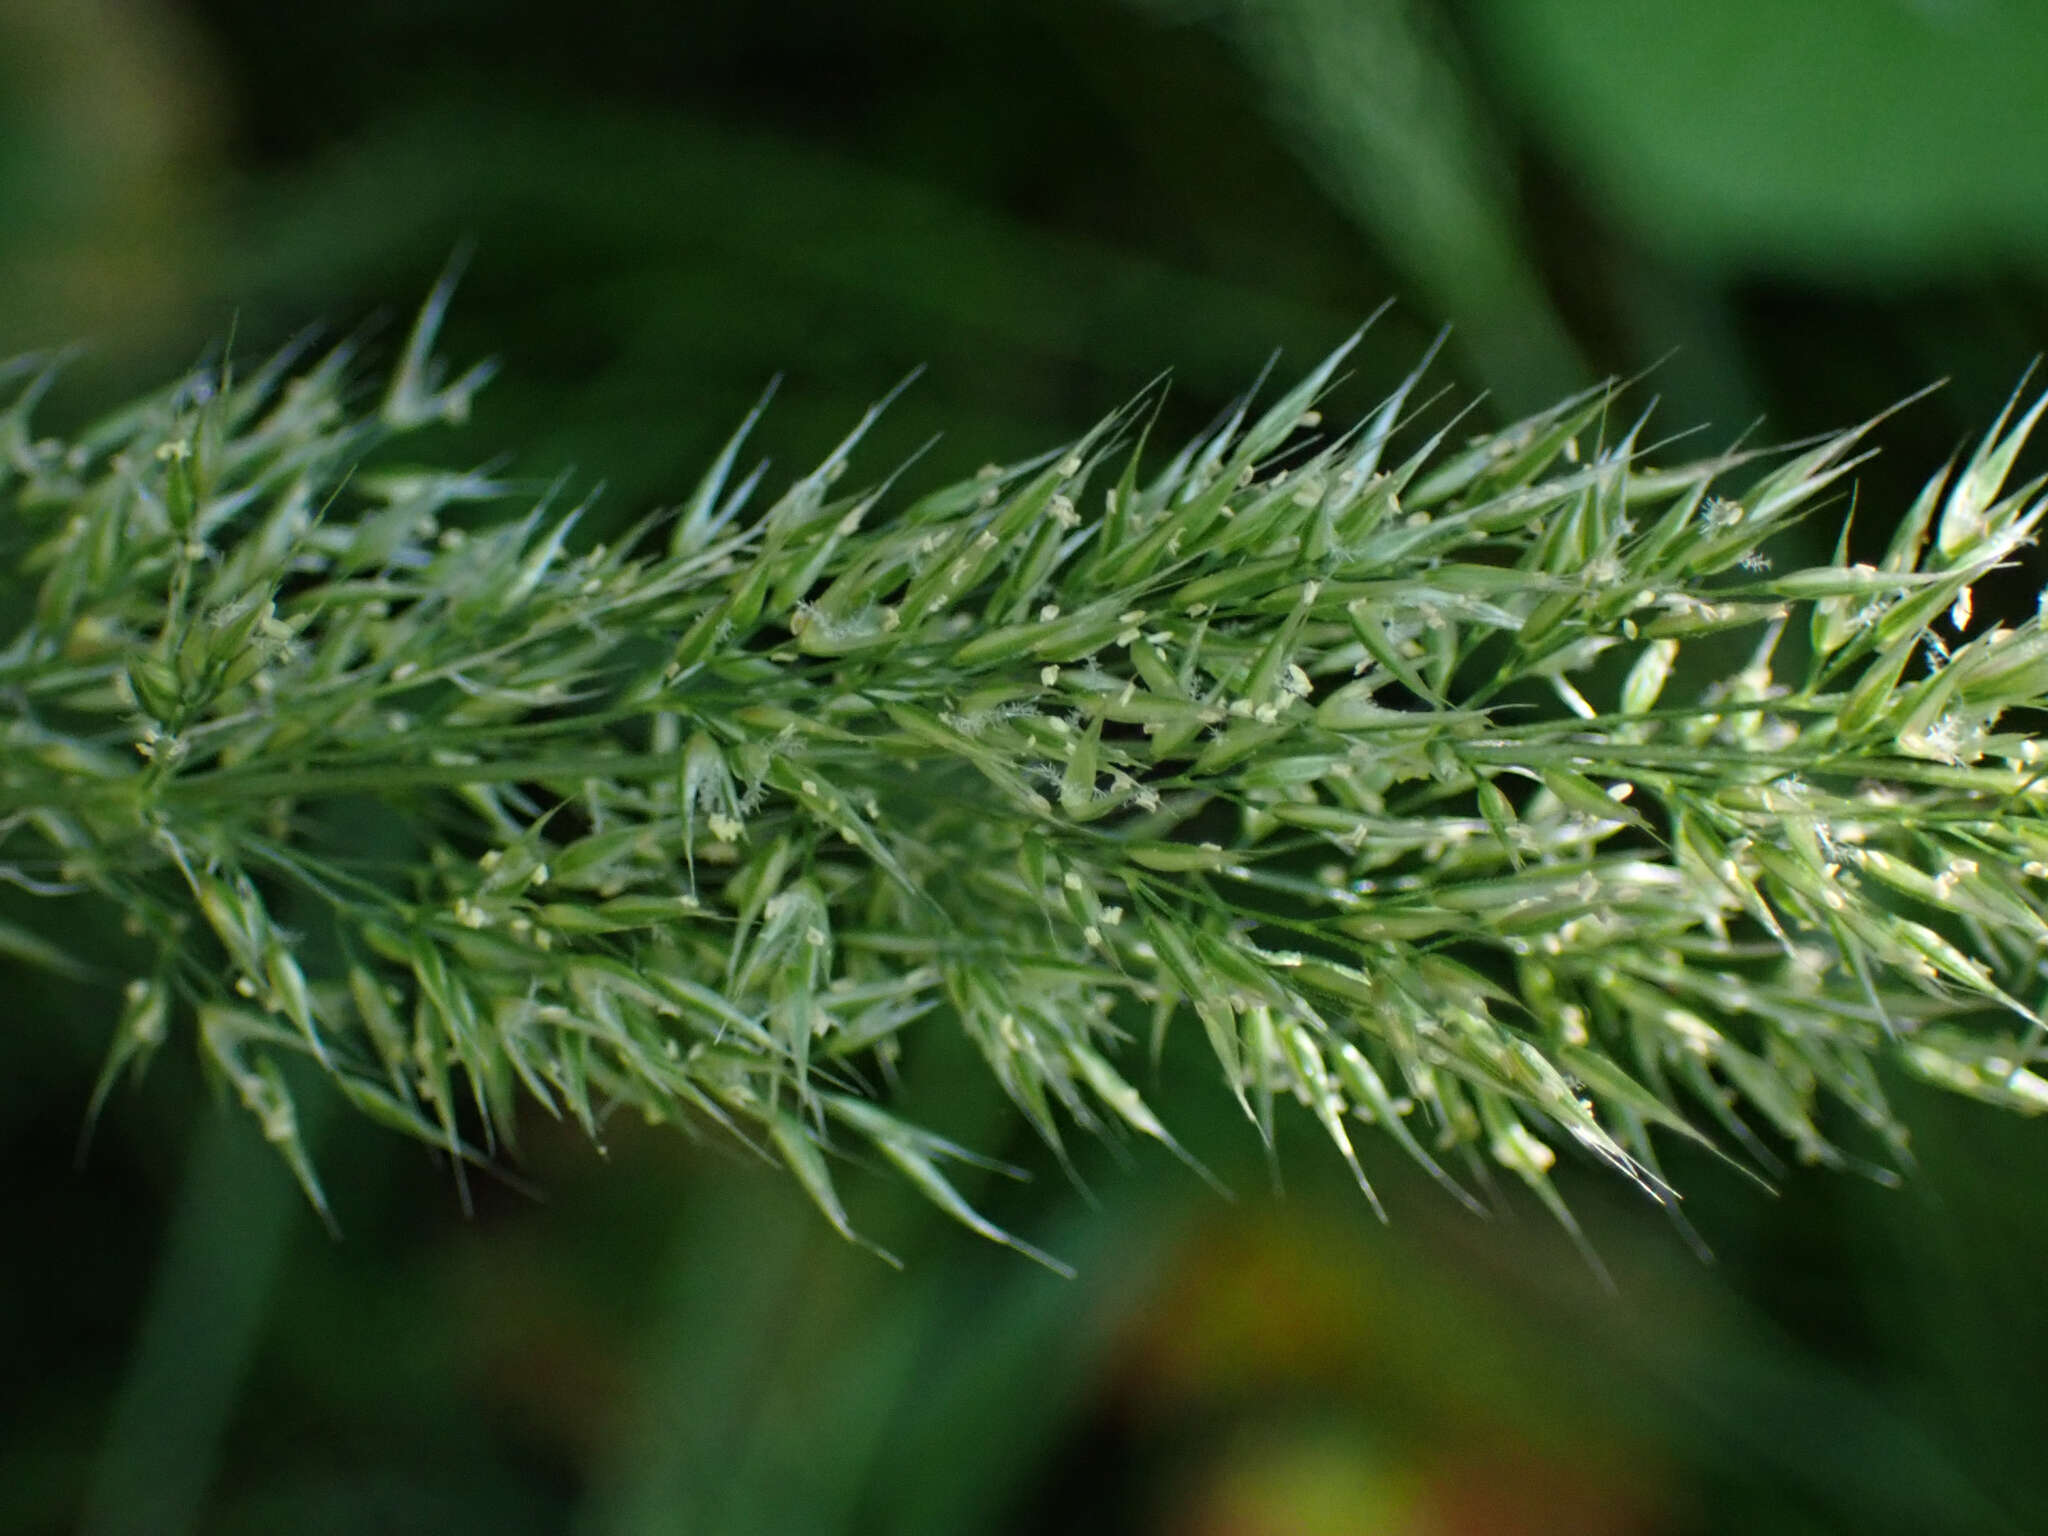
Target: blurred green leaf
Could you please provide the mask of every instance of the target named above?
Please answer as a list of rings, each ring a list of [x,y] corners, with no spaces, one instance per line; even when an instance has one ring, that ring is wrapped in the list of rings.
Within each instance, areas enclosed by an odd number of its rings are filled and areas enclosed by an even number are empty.
[[[2032,263],[2048,252],[2048,115],[2031,107],[2048,96],[2048,9],[2027,0],[1719,0],[1698,4],[1644,4],[1634,0],[1552,0],[1551,4],[1476,6],[1473,14],[1508,80],[1555,147],[1635,227],[1685,263],[1712,269],[1796,271],[1876,282],[2003,262]]]

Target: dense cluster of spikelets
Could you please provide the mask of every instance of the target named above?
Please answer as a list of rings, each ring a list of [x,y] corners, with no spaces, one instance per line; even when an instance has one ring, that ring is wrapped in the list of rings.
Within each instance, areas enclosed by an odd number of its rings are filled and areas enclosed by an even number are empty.
[[[156,960],[130,983],[100,1092],[185,1026],[320,1201],[280,1061],[310,1057],[361,1110],[471,1161],[499,1155],[524,1098],[598,1132],[610,1112],[720,1123],[783,1161],[842,1232],[833,1158],[878,1154],[951,1214],[1003,1241],[942,1171],[962,1151],[885,1109],[878,1089],[922,1032],[963,1030],[1024,1116],[1056,1145],[1067,1123],[1171,1137],[1132,1083],[1148,1032],[1202,1030],[1229,1089],[1268,1132],[1275,1101],[1299,1100],[1343,1154],[1371,1127],[1456,1189],[1461,1159],[1488,1156],[1551,1200],[1553,1147],[1572,1143],[1659,1191],[1652,1127],[1763,1155],[1757,1132],[1823,1159],[1825,1099],[1897,1144],[1879,1062],[2027,1111],[2048,1106],[2048,1083],[2030,1071],[2048,930],[2048,786],[2041,783],[2048,626],[1971,627],[1971,586],[2029,541],[2044,503],[2003,483],[2040,405],[1927,487],[1876,562],[1773,571],[1769,541],[1845,489],[1865,428],[1787,453],[1660,463],[1602,389],[1458,447],[1412,423],[1409,385],[1349,432],[1321,432],[1314,408],[1348,346],[1262,412],[1250,408],[1148,469],[1140,402],[1062,450],[913,499],[840,485],[859,432],[761,511],[735,437],[687,503],[592,549],[554,500],[501,513],[510,493],[481,474],[358,470],[388,436],[465,410],[477,374],[444,385],[430,359],[438,293],[379,407],[354,409],[349,355],[191,379],[63,443],[30,430],[37,381],[0,420],[0,528],[15,586],[0,607],[0,876],[62,904],[69,933],[121,915]],[[63,964],[40,932],[0,927],[9,950]]]

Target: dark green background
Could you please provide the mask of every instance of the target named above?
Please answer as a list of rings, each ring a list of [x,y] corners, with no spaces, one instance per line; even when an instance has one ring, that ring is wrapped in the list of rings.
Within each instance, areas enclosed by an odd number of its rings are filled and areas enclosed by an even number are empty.
[[[2028,0],[1411,0],[1170,0],[762,5],[14,0],[0,10],[0,352],[87,342],[51,409],[61,419],[157,381],[235,328],[251,352],[313,320],[381,349],[452,251],[471,253],[447,345],[505,363],[471,425],[420,449],[545,480],[573,465],[617,522],[679,493],[772,373],[787,376],[763,439],[780,464],[803,466],[912,366],[927,366],[863,462],[878,475],[937,431],[928,479],[1049,446],[1171,366],[1170,427],[1194,430],[1279,348],[1299,368],[1394,296],[1343,403],[1362,410],[1451,321],[1442,382],[1522,409],[1603,374],[1648,374],[1668,427],[1788,437],[1854,421],[1939,376],[1952,386],[1899,418],[1861,485],[1871,527],[1997,408],[2048,331],[2048,10]],[[1541,1214],[1503,1196],[1498,1220],[1472,1221],[1366,1150],[1396,1219],[1382,1230],[1323,1148],[1296,1126],[1272,1172],[1201,1060],[1168,1053],[1157,1100],[1239,1194],[1227,1205],[1163,1158],[1099,1150],[1084,1160],[1092,1201],[1047,1168],[960,1054],[928,1041],[906,1088],[918,1113],[1042,1170],[1031,1189],[983,1191],[999,1216],[1081,1268],[1066,1284],[940,1225],[876,1177],[855,1190],[858,1217],[912,1263],[901,1276],[836,1243],[791,1188],[728,1147],[619,1128],[606,1155],[536,1124],[525,1170],[543,1198],[491,1188],[470,1217],[423,1155],[338,1116],[318,1136],[345,1238],[329,1241],[258,1143],[175,1052],[110,1110],[82,1169],[72,1154],[114,993],[0,970],[0,1531],[1159,1532],[1996,1532],[2038,1529],[2048,1149],[2041,1127],[1901,1088],[1923,1164],[1901,1191],[1845,1173],[1794,1169],[1771,1197],[1710,1163],[1678,1163],[1715,1265],[1699,1263],[1664,1218],[1589,1170],[1564,1179],[1619,1289],[1608,1295]]]

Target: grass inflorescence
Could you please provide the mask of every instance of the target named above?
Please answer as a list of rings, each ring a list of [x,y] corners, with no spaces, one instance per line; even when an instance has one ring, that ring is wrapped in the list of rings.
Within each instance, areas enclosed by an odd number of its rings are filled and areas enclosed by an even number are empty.
[[[861,429],[766,507],[737,435],[684,505],[589,548],[559,492],[527,505],[489,474],[360,468],[393,435],[465,412],[480,373],[445,382],[431,357],[438,293],[380,401],[362,402],[352,355],[282,356],[246,379],[203,371],[63,442],[30,430],[43,373],[0,418],[0,511],[23,578],[0,653],[0,876],[59,902],[107,901],[155,955],[130,983],[95,1102],[185,1024],[324,1210],[282,1062],[308,1058],[361,1110],[471,1163],[498,1157],[526,1099],[599,1135],[608,1114],[721,1125],[787,1166],[836,1229],[853,1236],[833,1175],[842,1153],[875,1154],[951,1215],[1004,1242],[947,1176],[966,1152],[885,1108],[883,1088],[921,1033],[962,1030],[1033,1127],[1057,1148],[1070,1125],[1174,1140],[1131,1079],[1169,1029],[1201,1030],[1229,1089],[1268,1138],[1277,1102],[1297,1100],[1364,1181],[1352,1138],[1373,1128],[1458,1192],[1473,1157],[1519,1174],[1555,1210],[1554,1147],[1571,1143],[1662,1195],[1653,1128],[1753,1158],[1838,1159],[1825,1123],[1855,1123],[1903,1154],[1879,1063],[2026,1112],[2048,1106],[2034,1060],[2048,919],[2048,801],[2037,729],[2048,694],[2048,624],[1972,624],[1971,589],[2030,540],[2047,502],[2005,482],[2039,404],[1928,485],[1875,561],[1775,571],[1769,541],[1846,490],[1871,423],[1795,450],[1665,461],[1604,387],[1462,444],[1414,422],[1413,378],[1350,431],[1321,431],[1315,409],[1352,342],[1263,410],[1250,404],[1152,469],[1141,458],[1149,396],[1060,450],[916,497],[842,487]],[[38,933],[3,927],[16,955],[67,963]]]

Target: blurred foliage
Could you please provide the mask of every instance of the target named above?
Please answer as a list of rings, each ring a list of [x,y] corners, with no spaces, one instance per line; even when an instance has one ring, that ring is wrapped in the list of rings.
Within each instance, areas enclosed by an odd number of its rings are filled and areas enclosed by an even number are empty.
[[[56,405],[151,381],[238,325],[260,350],[312,314],[339,328],[415,299],[453,248],[475,250],[450,348],[507,361],[451,463],[519,441],[518,473],[608,476],[615,518],[682,491],[769,374],[791,372],[769,436],[784,463],[812,462],[866,403],[920,362],[932,370],[886,424],[881,459],[947,424],[932,477],[1066,437],[1171,364],[1176,429],[1197,428],[1276,345],[1305,360],[1393,292],[1405,295],[1376,356],[1391,375],[1451,319],[1462,372],[1513,399],[1544,395],[1556,369],[1656,373],[1668,421],[1790,437],[1858,419],[1940,375],[1956,385],[1910,413],[1866,480],[1891,505],[1992,413],[2048,330],[2038,113],[2041,11],[2024,0],[1727,0],[1683,8],[1597,0],[1160,4],[554,5],[473,1],[15,0],[0,9],[0,350],[88,342]],[[1241,1192],[1224,1207],[1161,1158],[1088,1166],[1099,1207],[1050,1176],[994,1213],[1081,1264],[1071,1287],[928,1225],[876,1181],[855,1214],[913,1265],[899,1278],[818,1232],[795,1192],[719,1155],[620,1134],[607,1161],[536,1128],[526,1173],[547,1199],[499,1190],[469,1219],[418,1155],[351,1124],[321,1132],[345,1239],[327,1240],[255,1137],[173,1069],[113,1105],[83,1172],[72,1149],[115,999],[103,989],[7,970],[0,1114],[9,1256],[0,1268],[0,1531],[861,1530],[1998,1532],[2036,1529],[2048,1159],[2040,1128],[1904,1090],[1921,1166],[1902,1192],[1795,1174],[1775,1200],[1713,1167],[1677,1167],[1716,1268],[1594,1179],[1572,1191],[1620,1292],[1604,1297],[1560,1240],[1524,1216],[1477,1224],[1373,1164],[1396,1218],[1382,1231],[1311,1146],[1280,1149],[1291,1191],[1275,1202],[1231,1108],[1170,1059],[1162,1089],[1188,1142]],[[935,1060],[910,1106],[970,1137],[998,1122]]]
[[[218,101],[199,40],[183,17],[152,3],[124,7],[117,18],[97,18],[90,7],[53,0],[22,0],[0,11],[0,294],[0,354],[31,344],[68,344],[92,337],[123,351],[146,352],[169,336],[190,335],[204,213],[221,147]]]
[[[2048,253],[2048,182],[2037,169],[2048,150],[2048,118],[2021,106],[2048,91],[2048,12],[2026,0],[1726,0],[1715,5],[1662,7],[1617,0],[1558,0],[1543,5],[1475,7],[1480,35],[1497,53],[1504,77],[1542,131],[1624,219],[1688,264],[1726,271],[1790,271],[1875,287],[2001,268],[2037,272]]]
[[[1513,407],[1536,408],[1582,384],[1588,369],[1547,293],[1518,220],[1516,171],[1440,9],[1406,0],[1360,5],[1344,0],[1146,0],[1163,16],[1206,20],[1235,41],[1266,92],[1272,115],[1301,151],[1303,162],[1336,203],[1372,234],[1404,285],[1432,311],[1457,318],[1461,344],[1484,379]]]

